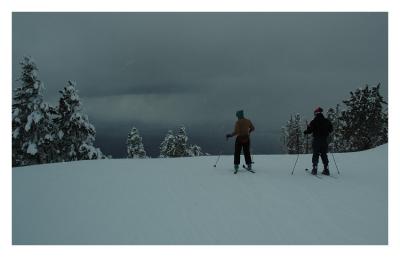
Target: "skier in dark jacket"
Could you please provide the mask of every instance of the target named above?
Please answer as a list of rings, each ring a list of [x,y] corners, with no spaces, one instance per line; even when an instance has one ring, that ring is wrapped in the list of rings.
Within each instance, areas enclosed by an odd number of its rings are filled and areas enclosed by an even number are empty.
[[[314,118],[307,127],[303,134],[311,134],[312,132],[313,138],[312,146],[313,150],[312,163],[313,165],[312,174],[315,175],[317,174],[317,168],[320,155],[324,165],[324,169],[322,173],[324,175],[330,175],[328,165],[329,162],[327,154],[328,150],[328,138],[329,134],[333,131],[332,125],[330,121],[324,117],[322,108],[318,107],[314,112]]]
[[[237,173],[239,167],[240,161],[240,156],[242,148],[244,153],[245,161],[247,165],[247,169],[251,171],[252,163],[250,153],[250,133],[255,130],[255,129],[252,123],[249,119],[244,118],[244,114],[243,110],[235,112],[238,119],[236,122],[234,132],[226,135],[226,139],[231,137],[236,136],[235,146],[234,161],[234,165],[235,173]]]

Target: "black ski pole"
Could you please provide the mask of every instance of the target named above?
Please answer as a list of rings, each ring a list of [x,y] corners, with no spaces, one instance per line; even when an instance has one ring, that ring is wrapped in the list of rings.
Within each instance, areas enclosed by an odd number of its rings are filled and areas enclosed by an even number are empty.
[[[335,158],[332,152],[331,153],[331,154],[333,158],[335,164],[338,174],[339,176],[340,174],[337,164],[336,163],[336,162]]]
[[[215,164],[214,165],[215,168],[216,166],[219,161],[220,157],[222,153],[222,151],[220,151],[219,155]]]
[[[294,166],[292,170],[291,175],[293,175],[297,162],[299,158],[299,154],[298,152],[297,156]]]
[[[291,175],[293,175],[297,162],[299,158],[299,136],[297,132],[297,152],[298,152],[296,160],[294,166],[292,170]]]
[[[219,153],[216,163],[212,166],[215,167],[216,167],[218,162],[219,162],[220,157],[222,153],[222,149]],[[226,137],[226,142],[228,139],[228,137]]]

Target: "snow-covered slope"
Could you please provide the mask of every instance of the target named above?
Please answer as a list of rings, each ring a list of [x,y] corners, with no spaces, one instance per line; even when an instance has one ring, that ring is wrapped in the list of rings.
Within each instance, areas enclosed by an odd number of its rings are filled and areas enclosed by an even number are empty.
[[[296,155],[254,155],[254,167],[257,173],[253,174],[243,170],[236,175],[232,174],[232,156],[222,156],[216,168],[212,167],[216,160],[216,156],[170,159],[131,159],[86,161],[13,168],[13,244],[20,244],[387,244],[388,222],[387,169],[387,145],[368,151],[335,155],[341,174],[337,174],[331,155],[331,172],[336,178],[323,177],[319,179],[305,173],[304,168],[310,167],[311,155],[300,155],[294,175],[290,175]]]

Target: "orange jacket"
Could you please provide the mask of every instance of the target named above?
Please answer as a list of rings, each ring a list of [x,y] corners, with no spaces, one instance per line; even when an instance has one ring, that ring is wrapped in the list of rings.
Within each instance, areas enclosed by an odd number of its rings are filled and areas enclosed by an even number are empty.
[[[243,118],[239,119],[238,119],[235,125],[235,127],[234,132],[230,135],[235,136],[248,136],[250,133],[251,132],[255,130],[255,129],[252,123],[249,119]]]

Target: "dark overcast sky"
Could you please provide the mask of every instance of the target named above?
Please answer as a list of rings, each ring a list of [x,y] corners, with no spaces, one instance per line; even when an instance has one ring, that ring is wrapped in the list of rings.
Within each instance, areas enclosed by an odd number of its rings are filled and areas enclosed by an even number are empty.
[[[200,144],[208,153],[231,153],[233,141],[226,143],[223,136],[233,128],[236,110],[245,109],[245,115],[252,120],[256,128],[253,138],[253,150],[257,153],[279,153],[279,130],[293,113],[299,113],[311,120],[313,109],[318,106],[325,108],[333,107],[347,97],[351,91],[366,84],[375,85],[381,81],[383,95],[387,100],[388,46],[388,32],[387,13],[13,13],[13,80],[17,79],[20,72],[19,62],[24,55],[31,55],[36,61],[40,70],[40,78],[45,84],[45,99],[54,105],[57,101],[59,90],[65,85],[67,80],[76,80],[84,108],[97,131],[96,143],[106,153],[118,157],[126,156],[125,140],[131,127],[135,126],[140,130],[146,150],[154,156],[158,154],[158,147],[167,130],[186,124],[190,142]],[[13,88],[20,85],[15,81]]]

